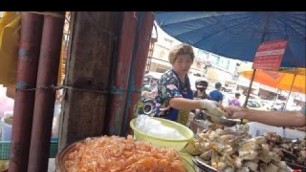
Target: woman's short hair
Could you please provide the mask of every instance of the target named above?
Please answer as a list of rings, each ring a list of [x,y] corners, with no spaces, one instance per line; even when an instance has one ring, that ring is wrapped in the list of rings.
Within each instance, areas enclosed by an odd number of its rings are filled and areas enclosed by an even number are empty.
[[[168,58],[171,65],[172,64],[175,62],[175,61],[178,55],[182,55],[189,54],[193,62],[194,58],[194,54],[192,46],[191,46],[187,44],[180,44],[174,47],[170,50]]]

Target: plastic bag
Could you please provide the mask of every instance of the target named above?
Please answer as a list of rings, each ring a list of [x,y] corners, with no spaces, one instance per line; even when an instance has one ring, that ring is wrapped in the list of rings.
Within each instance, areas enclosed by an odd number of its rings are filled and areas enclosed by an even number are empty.
[[[159,121],[152,118],[146,115],[139,115],[136,120],[136,125],[135,123],[136,128],[149,135],[165,139],[184,139],[185,137],[175,129],[164,125]]]
[[[5,86],[10,86],[15,85],[16,81],[18,58],[19,42],[20,36],[21,18],[19,13],[15,12],[4,12],[2,18],[0,18],[0,84],[2,84]]]

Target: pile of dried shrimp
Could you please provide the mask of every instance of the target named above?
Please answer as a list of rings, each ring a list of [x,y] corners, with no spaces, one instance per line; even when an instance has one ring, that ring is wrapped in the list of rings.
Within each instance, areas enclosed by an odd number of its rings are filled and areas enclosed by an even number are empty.
[[[181,172],[185,171],[183,163],[178,153],[174,150],[170,149],[158,148],[144,142],[136,141],[129,135],[127,138],[115,136],[104,136],[97,138],[87,138],[84,142],[76,143],[76,149],[65,156],[65,160],[64,164],[66,171],[71,172],[122,172],[120,171],[129,172]]]

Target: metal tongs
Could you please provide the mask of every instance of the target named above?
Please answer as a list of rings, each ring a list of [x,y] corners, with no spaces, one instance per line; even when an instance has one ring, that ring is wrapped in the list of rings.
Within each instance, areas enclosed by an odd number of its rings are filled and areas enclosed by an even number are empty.
[[[241,123],[241,121],[239,120],[229,119],[222,117],[224,116],[219,116],[212,114],[209,113],[205,111],[206,112],[203,112],[205,116],[206,114],[207,118],[210,122],[219,124],[224,126],[231,127]]]
[[[194,164],[202,170],[206,172],[218,172],[218,170],[208,165],[202,160],[198,157],[192,157],[192,160]]]

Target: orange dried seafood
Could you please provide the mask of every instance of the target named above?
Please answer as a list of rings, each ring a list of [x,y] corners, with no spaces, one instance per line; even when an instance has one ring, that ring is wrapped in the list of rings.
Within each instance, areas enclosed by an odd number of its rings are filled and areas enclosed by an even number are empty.
[[[179,155],[175,150],[155,147],[147,143],[139,141],[135,141],[130,135],[126,138],[115,136],[105,136],[98,138],[88,138],[83,142],[76,144],[76,149],[65,156],[65,160],[64,165],[67,172],[135,172],[184,172],[185,170],[183,163]]]

